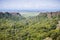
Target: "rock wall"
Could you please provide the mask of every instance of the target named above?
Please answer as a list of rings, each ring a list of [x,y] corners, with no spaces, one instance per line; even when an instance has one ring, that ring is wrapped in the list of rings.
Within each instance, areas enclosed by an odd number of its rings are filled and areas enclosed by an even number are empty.
[[[60,12],[48,12],[47,15],[48,18],[51,18],[55,16],[57,17],[60,16]]]

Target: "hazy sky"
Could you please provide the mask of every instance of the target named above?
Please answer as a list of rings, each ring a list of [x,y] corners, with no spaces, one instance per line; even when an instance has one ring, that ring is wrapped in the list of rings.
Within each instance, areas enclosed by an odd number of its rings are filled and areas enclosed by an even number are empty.
[[[0,12],[2,10],[6,10],[4,9],[9,10],[15,10],[13,9],[18,10],[54,10],[55,11],[60,10],[60,0],[0,0]]]

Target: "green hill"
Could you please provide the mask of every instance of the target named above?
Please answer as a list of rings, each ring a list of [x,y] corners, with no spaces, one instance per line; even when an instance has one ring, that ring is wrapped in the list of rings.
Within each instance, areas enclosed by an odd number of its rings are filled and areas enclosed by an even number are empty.
[[[3,19],[16,20],[14,21],[19,20],[25,19],[26,18],[20,15],[22,14],[20,14],[16,12],[17,13],[11,12],[12,13],[6,12],[2,13],[4,12],[0,12],[0,19],[4,18]]]
[[[34,16],[30,17],[26,17],[26,18],[21,15],[21,13],[15,13],[17,12],[11,13],[12,12],[7,12],[3,13],[5,12],[0,12],[0,40],[60,40],[60,24],[59,20],[60,22],[60,17],[58,17],[54,15],[53,14],[53,18],[51,15],[51,19],[50,17],[49,19],[46,13],[41,14],[43,13],[39,13],[39,15]],[[29,15],[29,14],[28,13],[28,15]],[[32,13],[32,15],[33,15],[33,14]]]

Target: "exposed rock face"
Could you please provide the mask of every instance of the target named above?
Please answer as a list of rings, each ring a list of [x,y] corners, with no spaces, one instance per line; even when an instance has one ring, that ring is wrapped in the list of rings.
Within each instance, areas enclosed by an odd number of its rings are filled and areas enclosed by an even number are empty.
[[[60,12],[49,12],[48,14],[47,12],[47,17],[50,18],[54,17],[55,15],[56,17],[60,16]]]
[[[37,16],[41,16],[44,17],[42,16],[46,17],[47,16],[49,18],[55,17],[59,17],[60,16],[60,12],[42,12]]]
[[[52,40],[52,38],[48,37],[43,40]]]
[[[17,15],[21,16],[21,14],[17,12],[8,12],[13,15]]]
[[[52,17],[52,13],[47,13],[47,17],[50,18]]]

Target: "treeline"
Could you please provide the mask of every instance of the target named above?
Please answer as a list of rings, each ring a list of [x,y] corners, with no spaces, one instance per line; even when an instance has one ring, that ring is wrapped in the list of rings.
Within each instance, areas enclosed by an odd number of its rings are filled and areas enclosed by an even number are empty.
[[[58,28],[57,30],[57,26],[59,19],[59,17],[50,18],[50,19],[46,16],[42,16],[38,15],[34,17],[28,18],[24,18],[26,19],[22,18],[22,20],[18,20],[20,21],[17,20],[22,17],[21,16],[20,14],[19,18],[16,17],[19,15],[13,15],[15,16],[11,19],[10,17],[14,16],[12,15],[13,16],[9,16],[12,14],[8,13],[10,14],[4,14],[6,13],[2,14],[4,13],[0,13],[1,14],[0,17],[0,40],[60,40],[60,29]],[[14,18],[15,18],[15,19],[14,20]],[[13,19],[13,20],[12,21],[12,19]]]

